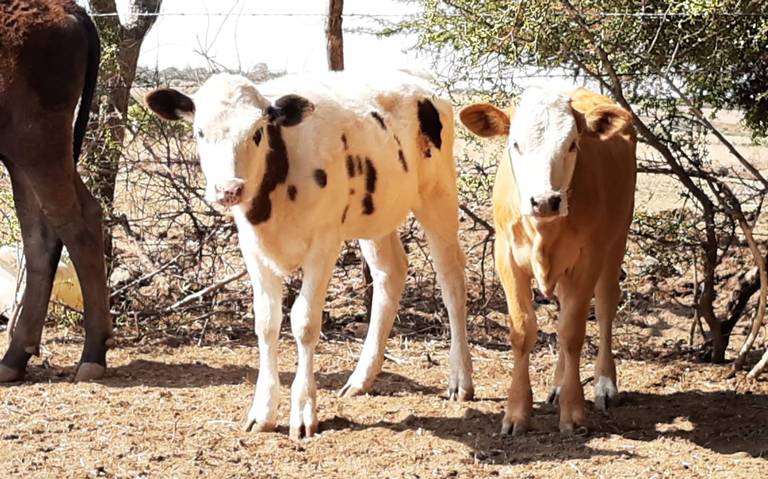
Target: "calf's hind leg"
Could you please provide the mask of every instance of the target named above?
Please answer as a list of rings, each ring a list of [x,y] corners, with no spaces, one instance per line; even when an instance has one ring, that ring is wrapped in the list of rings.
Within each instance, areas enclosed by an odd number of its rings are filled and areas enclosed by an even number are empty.
[[[612,326],[617,310],[621,295],[619,280],[621,263],[624,253],[623,244],[619,251],[614,253],[607,261],[595,288],[595,306],[596,314],[599,325],[599,345],[598,356],[595,371],[594,396],[595,408],[606,413],[608,408],[617,404],[619,400],[619,395],[617,387],[616,368],[612,350]]]
[[[448,394],[451,399],[470,400],[474,397],[474,389],[472,379],[472,364],[468,345],[465,273],[465,258],[458,240],[458,201],[455,189],[450,191],[437,186],[428,198],[424,198],[422,207],[414,210],[415,216],[424,228],[440,286],[443,299],[448,311],[451,336],[449,385]]]
[[[15,325],[9,325],[9,347],[0,364],[0,382],[16,381],[22,378],[29,358],[34,354],[38,354],[44,322],[48,307],[52,285],[62,248],[62,242],[48,223],[31,190],[22,183],[23,179],[16,174],[12,174],[12,185],[23,241],[27,280],[21,307],[21,312]]]
[[[82,290],[84,302],[85,343],[75,379],[80,380],[96,379],[102,376],[106,368],[106,352],[112,340],[112,325],[109,313],[101,213],[100,205],[87,190],[75,170],[72,160],[72,135],[69,115],[52,116],[41,123],[40,128],[47,133],[42,136],[33,131],[29,136],[19,136],[14,160],[17,164],[25,186],[33,193],[49,224],[67,248],[78,275]],[[45,136],[46,142],[38,141]]]
[[[406,279],[408,263],[407,257],[397,232],[395,231],[384,237],[376,240],[361,240],[360,244],[363,255],[370,268],[373,279],[373,296],[371,322],[357,366],[345,385],[339,392],[340,395],[347,397],[363,394],[370,388],[381,369],[386,343],[391,331]]]

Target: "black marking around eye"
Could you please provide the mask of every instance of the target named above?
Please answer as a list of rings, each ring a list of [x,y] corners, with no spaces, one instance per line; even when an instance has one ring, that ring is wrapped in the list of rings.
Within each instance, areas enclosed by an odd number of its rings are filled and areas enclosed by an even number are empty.
[[[370,158],[365,157],[365,161],[366,181],[366,191],[369,193],[374,193],[376,189],[377,177],[377,172]]]
[[[430,158],[432,157],[432,153],[430,148],[427,148],[424,153],[426,158]]]
[[[259,130],[258,128],[254,134],[253,139],[253,140],[257,147],[258,146],[259,146],[262,140],[263,132],[263,128],[259,128]]]
[[[296,200],[297,192],[297,188],[293,185],[289,185],[287,189],[288,196],[291,201],[295,201]]]
[[[373,202],[373,198],[371,194],[366,194],[362,201],[362,213],[365,215],[369,215],[373,214],[374,210],[375,210]]]
[[[197,129],[196,134],[197,138],[202,139],[203,139],[205,135],[202,129]]]
[[[316,169],[314,172],[314,178],[316,183],[322,188],[324,188],[327,184],[327,176],[326,172],[322,169]]]
[[[432,102],[428,99],[425,99],[418,102],[418,118],[420,125],[421,132],[439,149],[441,148],[442,144],[441,134],[443,127],[441,122],[439,113]]]
[[[372,113],[371,111],[371,116],[378,122],[382,129],[387,130],[387,128],[383,118],[378,112],[374,111]]]

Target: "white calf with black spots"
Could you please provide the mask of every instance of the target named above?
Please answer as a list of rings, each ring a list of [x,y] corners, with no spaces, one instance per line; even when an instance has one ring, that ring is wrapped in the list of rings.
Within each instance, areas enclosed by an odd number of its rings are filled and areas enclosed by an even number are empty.
[[[303,285],[289,315],[298,350],[298,365],[291,395],[290,434],[295,438],[314,435],[318,429],[313,357],[320,334],[322,308],[335,263],[344,240],[359,239],[364,257],[372,272],[374,287],[371,323],[357,367],[339,393],[348,397],[368,392],[382,366],[384,351],[406,279],[407,258],[396,229],[412,211],[424,228],[448,312],[451,332],[449,395],[458,400],[473,398],[472,369],[467,339],[464,256],[458,242],[458,202],[453,154],[454,124],[451,104],[436,96],[426,80],[401,71],[363,77],[348,73],[330,73],[317,76],[289,76],[258,85],[240,76],[214,75],[191,97],[169,89],[153,91],[146,101],[159,116],[171,120],[186,119],[193,122],[209,200],[231,207],[238,229],[240,244],[254,290],[255,329],[259,338],[260,368],[253,402],[245,427],[267,432],[276,428],[279,397],[277,344],[282,316],[282,278],[298,268],[303,271]]]

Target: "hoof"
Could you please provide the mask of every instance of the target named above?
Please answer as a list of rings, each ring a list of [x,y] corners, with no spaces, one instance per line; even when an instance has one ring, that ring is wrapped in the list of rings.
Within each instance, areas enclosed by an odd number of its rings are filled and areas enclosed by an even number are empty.
[[[289,437],[293,440],[297,441],[303,438],[310,438],[318,433],[318,423],[316,422],[308,426],[303,425],[295,426],[291,426],[289,432]]]
[[[272,422],[258,422],[254,420],[246,420],[243,424],[242,428],[244,432],[274,432],[276,429],[276,424]]]
[[[361,386],[355,386],[347,382],[337,393],[338,397],[348,398],[360,396],[364,395],[368,392],[368,388]]]
[[[455,387],[450,387],[447,393],[449,400],[462,402],[474,400],[474,388],[470,386],[469,388]]]
[[[528,422],[520,421],[513,424],[507,423],[502,423],[501,435],[511,435],[516,437],[525,435],[529,428]]]
[[[606,377],[599,377],[594,387],[594,400],[595,408],[603,413],[607,413],[609,408],[618,406],[620,402],[620,397],[617,389],[612,380]]]
[[[100,379],[105,375],[106,367],[96,363],[81,363],[78,368],[75,377],[75,382],[91,381]]]
[[[588,427],[581,425],[575,425],[572,423],[560,423],[559,429],[561,434],[565,436],[574,437],[586,437],[589,433]]]
[[[561,388],[559,386],[551,389],[550,392],[547,397],[546,402],[554,406],[558,406]]]
[[[0,363],[0,383],[6,383],[17,382],[22,380],[24,376],[24,371],[10,368]]]

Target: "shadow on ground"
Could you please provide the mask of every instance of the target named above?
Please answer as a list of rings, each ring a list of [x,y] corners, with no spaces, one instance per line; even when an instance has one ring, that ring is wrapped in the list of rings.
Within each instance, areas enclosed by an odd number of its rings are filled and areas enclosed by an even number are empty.
[[[588,414],[592,422],[590,435],[583,438],[561,436],[558,431],[558,415],[556,409],[548,405],[536,407],[532,421],[532,430],[524,437],[500,436],[501,413],[486,413],[470,407],[462,418],[411,415],[399,422],[379,422],[368,427],[382,427],[398,432],[421,429],[443,439],[460,442],[472,448],[475,461],[496,464],[525,463],[538,461],[588,458],[602,456],[632,458],[637,454],[629,450],[598,449],[587,442],[593,438],[607,438],[613,436],[639,441],[653,441],[661,438],[686,440],[720,454],[746,453],[753,457],[768,459],[768,395],[718,392],[711,393],[692,391],[667,394],[625,393],[621,406],[612,410],[610,416],[604,416],[589,407]],[[365,429],[365,425],[338,416],[321,424],[322,430]]]
[[[105,377],[97,382],[109,387],[123,388],[142,387],[177,388],[202,388],[212,386],[250,384],[255,385],[258,369],[244,366],[227,365],[219,367],[206,364],[202,362],[180,363],[169,363],[151,360],[137,359],[127,364],[109,368]],[[441,388],[421,384],[407,377],[395,373],[382,372],[377,378],[370,394],[374,396],[391,396],[405,393],[434,395],[444,392]],[[61,367],[46,363],[42,365],[29,365],[23,383],[10,383],[8,387],[21,384],[45,382],[56,383],[71,381],[74,374],[74,367]],[[341,371],[327,372],[315,371],[318,389],[336,391],[344,385],[352,371]],[[280,372],[280,378],[282,385],[290,385],[294,378],[294,373]]]

